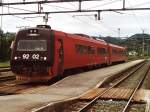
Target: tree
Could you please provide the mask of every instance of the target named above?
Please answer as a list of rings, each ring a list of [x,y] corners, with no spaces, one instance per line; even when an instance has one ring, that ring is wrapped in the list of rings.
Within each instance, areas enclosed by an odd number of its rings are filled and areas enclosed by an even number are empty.
[[[2,61],[9,60],[11,52],[10,51],[10,47],[11,43],[14,39],[15,35],[15,33],[11,33],[7,32],[8,33],[3,33],[3,32],[1,29],[0,32],[1,36],[0,41],[0,61]]]
[[[0,29],[0,61],[3,57],[3,31],[4,30]]]

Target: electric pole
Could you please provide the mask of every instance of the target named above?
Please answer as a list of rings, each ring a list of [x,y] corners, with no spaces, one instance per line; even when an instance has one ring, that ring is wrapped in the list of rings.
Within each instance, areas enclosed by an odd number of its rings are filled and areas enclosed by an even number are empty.
[[[44,17],[43,15],[43,20],[45,23],[46,26],[48,22],[48,17],[49,19],[47,12]]]
[[[4,58],[3,57],[3,44],[2,39],[3,41],[2,36],[2,26],[3,22],[2,24],[3,20],[2,22],[3,18],[3,15],[2,15],[1,14],[1,19],[0,32],[0,59]],[[3,10],[3,6],[1,6],[1,13],[3,14]],[[0,4],[2,4],[2,0],[0,0]]]
[[[142,52],[144,57],[145,48],[144,50],[145,43],[144,40],[144,28],[142,31],[143,36],[142,40],[143,38],[143,47]]]
[[[120,40],[120,28],[118,28],[118,37]]]

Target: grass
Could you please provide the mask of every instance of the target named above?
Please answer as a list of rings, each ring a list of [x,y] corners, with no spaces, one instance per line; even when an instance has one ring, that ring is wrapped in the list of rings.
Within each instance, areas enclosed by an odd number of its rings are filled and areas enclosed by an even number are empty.
[[[10,61],[6,61],[4,62],[0,62],[0,67],[10,66]]]

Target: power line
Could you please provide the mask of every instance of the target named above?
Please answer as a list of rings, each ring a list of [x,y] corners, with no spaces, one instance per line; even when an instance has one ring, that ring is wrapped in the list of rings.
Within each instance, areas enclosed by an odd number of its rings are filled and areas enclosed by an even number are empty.
[[[92,9],[90,10],[86,9],[86,10],[84,9],[83,11],[82,7],[81,2],[88,1],[105,1],[103,0],[53,0],[49,1],[45,0],[44,1],[40,1],[28,2],[22,2],[6,3],[1,3],[0,5],[3,6],[8,7],[14,9],[22,10],[23,11],[28,11],[26,12],[20,12],[6,13],[0,14],[1,15],[21,15],[36,14],[47,14],[62,13],[72,13],[87,12],[98,12],[99,15],[103,10],[103,12],[112,11],[116,12],[119,11],[125,11],[140,10],[150,10],[149,6],[148,8],[126,8],[125,5],[125,0],[123,0],[123,7],[118,9],[102,9],[92,10]],[[60,3],[63,2],[69,3],[74,2],[79,2],[78,6],[78,10],[73,10],[73,9],[60,6],[48,5],[50,6],[60,8],[66,9],[67,10],[53,11],[45,11],[41,10],[44,8],[40,6],[42,5],[41,4],[49,5],[47,4],[50,3]],[[9,7],[9,5],[21,5],[25,4],[23,5],[28,4],[38,4],[38,11],[33,11],[25,9],[17,8],[13,7]],[[108,4],[112,3],[113,2],[117,2],[115,1],[111,1],[110,3],[102,4],[101,4],[102,6]],[[97,7],[96,5],[95,7]],[[6,5],[8,6],[5,6]]]
[[[58,8],[65,9],[73,10],[73,9],[60,6],[51,5],[47,4],[43,4],[45,5]]]
[[[75,8],[77,8],[76,5],[75,5],[70,2],[67,4],[69,4]]]
[[[39,1],[25,2],[16,2],[6,3],[2,3],[0,4],[1,6],[8,5],[21,5],[34,4],[39,4],[52,3],[60,3],[65,2],[63,3],[67,2],[65,3],[72,2],[78,2],[83,1],[81,2],[90,1],[103,1],[101,0],[53,0],[49,1],[45,0],[43,1]]]
[[[150,2],[146,2],[138,4],[137,4],[130,7],[128,8],[131,8],[141,6],[149,4]]]
[[[118,31],[114,30],[112,29],[114,28],[111,28],[105,24],[103,24],[105,23],[101,21],[101,23],[97,22],[96,23],[100,25],[107,30],[108,30],[115,33]],[[92,19],[90,16],[89,19]]]
[[[140,29],[143,30],[145,28],[142,28],[141,24],[137,16],[133,10],[132,13],[132,14],[136,21]],[[132,7],[132,6],[128,0],[129,5]]]
[[[18,12],[10,13],[6,13],[0,14],[1,15],[24,15],[39,14],[51,14],[66,13],[79,13],[84,12],[82,13],[87,12],[107,12],[122,11],[131,11],[136,10],[134,11],[145,10],[150,10],[150,8],[128,8],[122,9],[124,8],[120,8],[118,9],[104,9],[90,10],[73,10],[59,11],[50,11],[36,12],[37,11],[33,12],[25,12],[19,13],[21,12],[16,13]],[[23,8],[22,10],[24,10]]]
[[[75,17],[76,16],[72,16],[68,14],[65,15],[68,15],[70,17],[83,23],[89,24],[90,26],[94,26],[93,28],[97,30],[98,32],[99,30],[92,24],[88,22]],[[59,10],[57,8],[54,9]]]
[[[102,28],[103,27],[105,29],[109,31],[114,32],[114,33],[117,33],[117,31],[116,30],[113,30],[113,28],[111,28],[108,26],[101,22],[100,24],[99,22],[96,22],[97,25],[98,25],[98,26],[94,25],[93,23],[89,22],[80,19],[82,19],[76,18],[76,16],[82,16],[83,17],[84,15],[75,15],[75,16],[71,16],[74,17],[74,19],[76,19],[82,22],[81,22],[88,23],[89,25],[94,26],[93,28],[96,29],[99,32],[101,31],[97,27]],[[88,17],[88,19],[93,20],[93,18],[91,17],[91,15],[85,15],[85,17]],[[99,24],[101,27],[99,27]],[[94,16],[94,14],[93,15]],[[96,26],[96,27],[95,26]]]
[[[24,18],[26,17],[15,16],[17,15],[11,15],[17,18],[21,18],[20,19],[32,22],[36,22],[31,20]]]
[[[88,22],[84,20],[78,19],[80,18],[72,17],[75,19],[83,23],[90,24],[88,25],[92,26],[92,30],[93,28],[99,32],[101,31],[97,28],[97,27],[101,28],[99,26],[95,27],[95,25],[90,22]]]
[[[122,0],[114,0],[112,1],[111,1],[98,5],[92,7],[86,8],[89,9],[97,8],[97,7],[109,5],[116,2],[120,1]]]
[[[37,12],[35,11],[33,11],[25,9],[13,7],[7,6],[2,6],[4,7],[11,8],[12,9],[25,11],[33,13]],[[12,14],[10,12],[7,14]]]
[[[113,29],[115,28],[111,28],[103,23],[102,24],[102,20],[101,23],[96,22],[96,24],[99,24],[100,25],[107,30],[112,31],[110,32],[115,32],[116,33],[118,31],[114,30]],[[71,16],[74,17],[78,16],[87,17],[91,20],[93,20],[93,18],[91,16],[95,17],[96,14],[88,14],[84,15],[75,15]],[[90,21],[90,25],[95,26],[96,25],[91,24],[91,23]],[[96,29],[98,30],[97,27]],[[84,21],[83,20],[83,22],[84,22]],[[86,22],[87,24],[87,21]],[[98,25],[98,27],[99,27],[99,26]],[[94,27],[94,28],[95,28],[96,27]]]

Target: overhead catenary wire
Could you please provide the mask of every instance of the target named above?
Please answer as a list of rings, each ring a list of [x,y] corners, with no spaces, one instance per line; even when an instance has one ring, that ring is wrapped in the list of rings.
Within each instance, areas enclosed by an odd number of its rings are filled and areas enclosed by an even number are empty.
[[[59,10],[60,12],[60,9],[64,9],[73,10],[73,8],[70,8],[59,6],[60,5],[56,6],[53,5],[52,7],[56,7],[58,11]],[[130,7],[132,8],[132,7],[144,5],[146,3],[141,3],[143,4],[138,4],[134,6]],[[32,12],[31,10],[21,9],[21,11],[25,11],[30,12],[31,11]],[[140,24],[141,26],[140,22],[137,17],[134,17],[138,19],[137,20],[139,24],[139,26],[137,27],[141,27]],[[110,1],[110,2],[114,2],[114,3],[119,1],[121,0],[112,0],[114,1]],[[107,4],[100,4],[101,6],[105,5],[103,6],[108,5],[109,5],[109,3]],[[20,8],[16,8],[14,9],[20,10]],[[34,12],[36,12],[38,15],[38,12],[37,11],[32,11]],[[101,25],[106,23],[101,22]],[[47,3],[45,4],[43,5],[50,5]],[[68,2],[69,4],[73,2]],[[92,7],[95,8],[96,8],[96,6]],[[117,13],[119,12],[115,11],[113,12],[117,12]],[[45,12],[41,13],[44,14],[44,13]],[[112,31],[115,32],[117,31]],[[134,15],[136,16],[136,14]],[[75,17],[74,19],[76,19]],[[147,3],[148,3],[148,2],[147,1]],[[110,4],[111,4],[112,3],[110,3]],[[74,4],[73,3],[73,5],[74,5]],[[14,8],[14,7],[13,6],[13,8]],[[108,11],[109,11],[109,10],[108,9]],[[110,9],[110,11],[111,11],[111,10]],[[70,15],[70,17],[71,17],[71,16]],[[82,20],[82,19],[81,18],[81,20]],[[105,25],[104,24],[104,26],[105,26]],[[142,28],[140,28],[140,29],[141,29]]]
[[[21,11],[26,11],[31,12],[35,12],[37,11],[33,11],[25,9],[13,7],[8,6],[2,6],[4,7],[8,7],[6,8],[11,9],[9,8]],[[10,15],[15,17],[18,18],[23,19],[24,20],[32,22],[36,22],[31,20],[30,20],[25,17],[21,17],[16,15]],[[7,10],[9,11],[11,10]],[[9,13],[10,13],[11,12],[9,12]]]
[[[75,8],[77,8],[75,4],[74,6],[74,4],[69,2],[68,4],[69,4]]]
[[[20,19],[32,22],[36,22],[35,21],[27,19],[27,18],[14,15],[12,15],[13,17],[20,18]]]
[[[38,11],[33,11],[25,9],[13,7],[7,6],[2,6],[4,7],[13,9],[21,11],[33,12],[33,13]],[[10,13],[10,12],[9,11],[9,13]]]
[[[112,30],[115,28],[110,28],[110,26],[108,26],[105,24],[103,23],[105,22],[99,21],[102,23],[98,23],[100,22],[98,21],[95,22],[100,25],[107,30],[112,32],[117,33],[117,31],[116,30]],[[94,19],[92,17],[88,17],[90,19]]]
[[[60,6],[52,5],[46,4],[42,4],[45,5],[58,8],[71,10],[75,10],[71,8],[69,8],[64,7]]]
[[[7,6],[2,6],[3,9],[3,7],[8,8],[8,13],[10,13],[10,8],[15,9],[21,11],[19,10],[23,11],[21,10],[26,11],[33,12],[33,11],[20,8],[10,7],[9,5]],[[19,18],[26,21],[35,22],[35,21],[27,19],[26,18],[15,15],[10,15],[17,18]],[[0,20],[2,21],[2,19]],[[2,24],[2,22],[0,23]],[[2,29],[2,25],[1,26]],[[1,15],[1,17],[2,17],[2,16]]]
[[[98,1],[96,2],[106,1],[104,0],[54,0],[48,1],[49,0],[44,0],[40,1],[40,0],[37,1],[38,0],[30,2],[28,1],[22,2],[2,3],[0,4],[1,6],[10,5],[24,5],[24,6],[28,4],[28,5],[30,4],[34,5],[32,4],[38,5],[39,8],[42,4],[59,3],[57,4],[64,3],[79,3],[78,8],[79,9],[74,10],[70,10],[73,8],[68,8],[60,6],[56,6],[61,8],[70,9],[68,10],[51,11],[42,11],[41,13],[41,10],[36,11],[28,13],[26,12],[23,12],[19,13],[21,12],[8,13],[0,14],[1,15],[20,15],[35,14],[47,14],[52,13],[50,14],[54,13],[52,14],[61,13],[74,13],[79,12],[77,13],[82,12],[97,12],[102,11],[100,12],[105,11],[105,12],[108,11],[122,11],[137,10],[150,10],[149,6],[148,8],[124,8],[114,9],[116,8],[106,9],[88,10],[83,8],[82,6],[81,8],[81,2],[85,2],[85,3],[90,1],[91,2]],[[112,3],[109,3],[105,4],[101,4],[101,6],[103,6],[111,4]],[[109,2],[114,2],[118,1],[118,0],[112,1],[112,0]],[[25,11],[25,9],[21,9],[23,10]],[[96,7],[95,5],[94,7]],[[119,0],[120,1],[122,0]]]
[[[96,27],[94,27],[96,26],[87,21],[77,18],[74,16],[72,16],[68,14],[65,15],[69,15],[67,16],[71,17],[76,20],[80,21],[80,22],[88,24],[93,27],[93,28],[99,32],[100,30]],[[54,8],[57,10],[58,10],[56,7]],[[53,7],[52,5],[51,7]]]
[[[87,11],[89,9],[91,9],[103,6],[109,5],[113,3],[120,2],[122,0],[114,0],[101,4],[87,8],[86,7]]]
[[[141,26],[141,23],[138,18],[134,11],[132,11],[132,14],[136,21],[137,25],[140,29],[141,30],[145,29]],[[129,1],[127,1],[130,6],[131,8],[132,6]]]
[[[3,6],[6,5],[20,5],[33,4],[39,4],[52,3],[63,3],[76,2],[80,2],[80,0],[37,0],[35,1],[29,1],[23,2],[25,1],[17,2],[9,2],[5,3],[4,1],[1,5]],[[82,2],[91,1],[103,1],[101,0],[82,0]]]
[[[84,20],[74,17],[73,18],[81,22],[89,25],[93,27],[91,28],[93,28],[99,32],[100,30],[96,27],[94,27],[96,26],[90,23],[92,22],[88,22]]]
[[[127,8],[129,8],[137,7],[145,5],[150,4],[150,0],[149,2],[144,2],[139,4],[133,5]]]

